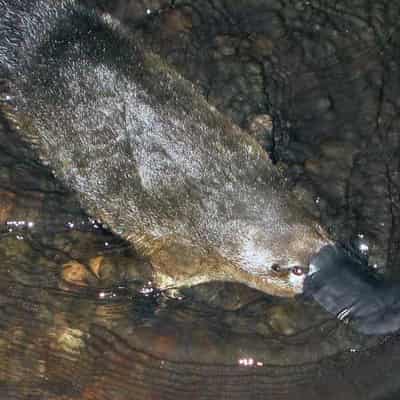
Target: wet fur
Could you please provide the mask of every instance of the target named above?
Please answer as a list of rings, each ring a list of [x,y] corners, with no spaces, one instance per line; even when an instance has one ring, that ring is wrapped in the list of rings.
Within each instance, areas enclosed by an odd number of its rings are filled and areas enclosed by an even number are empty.
[[[2,78],[0,109],[13,127],[13,131],[31,145],[41,160],[53,170],[55,175],[78,194],[82,203],[90,213],[108,224],[114,232],[129,240],[152,260],[158,285],[189,285],[215,279],[240,281],[272,294],[290,296],[302,290],[302,279],[290,273],[293,266],[307,266],[311,255],[329,241],[324,233],[291,196],[283,176],[256,142],[208,104],[191,85],[155,55],[146,51],[108,16],[102,16],[71,1],[47,0],[0,0],[0,36],[5,39],[0,45],[0,71]],[[275,263],[282,267],[278,273],[270,268]]]

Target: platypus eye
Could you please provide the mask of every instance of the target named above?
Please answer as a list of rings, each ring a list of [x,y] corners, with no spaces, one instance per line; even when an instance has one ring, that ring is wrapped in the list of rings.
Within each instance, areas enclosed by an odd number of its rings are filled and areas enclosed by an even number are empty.
[[[299,266],[295,266],[291,268],[291,272],[296,275],[300,276],[304,274],[305,274],[305,269],[303,267]]]
[[[275,272],[279,272],[281,269],[280,265],[276,263],[275,263],[271,265],[271,270]]]

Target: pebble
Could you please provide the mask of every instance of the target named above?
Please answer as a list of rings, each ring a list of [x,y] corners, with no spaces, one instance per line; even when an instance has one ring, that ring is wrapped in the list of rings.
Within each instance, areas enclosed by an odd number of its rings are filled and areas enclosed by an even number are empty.
[[[88,286],[89,282],[89,272],[85,265],[82,264],[74,260],[72,260],[62,265],[62,271],[61,275],[63,280],[68,283],[73,285],[82,286]]]

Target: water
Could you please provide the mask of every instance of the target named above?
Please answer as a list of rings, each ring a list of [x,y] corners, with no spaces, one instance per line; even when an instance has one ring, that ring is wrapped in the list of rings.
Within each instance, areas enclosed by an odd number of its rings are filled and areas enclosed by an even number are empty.
[[[292,398],[300,389],[307,393],[315,384],[314,379],[326,361],[339,356],[352,357],[376,344],[376,339],[363,337],[323,312],[316,304],[302,300],[287,300],[268,297],[235,284],[213,284],[194,289],[160,292],[152,286],[148,265],[125,243],[74,208],[68,216],[57,207],[50,209],[43,207],[35,219],[29,204],[30,196],[19,200],[24,207],[14,207],[3,227],[0,239],[1,272],[0,291],[0,398],[36,399],[184,399],[189,397],[220,399]],[[26,213],[30,218],[18,219],[13,217]]]

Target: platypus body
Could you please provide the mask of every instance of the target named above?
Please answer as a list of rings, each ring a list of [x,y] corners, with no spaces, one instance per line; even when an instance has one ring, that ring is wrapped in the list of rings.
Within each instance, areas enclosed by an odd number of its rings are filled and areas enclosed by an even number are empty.
[[[191,84],[164,63],[160,58],[145,50],[111,18],[68,0],[0,0],[0,111],[11,127],[12,131],[30,145],[37,155],[67,187],[76,192],[88,213],[105,223],[116,233],[131,242],[139,252],[148,257],[154,269],[155,283],[161,287],[190,285],[213,280],[238,281],[273,295],[292,296],[302,291],[305,271],[313,254],[330,241],[327,235],[292,196],[282,173],[275,167],[259,144],[206,102]]]

